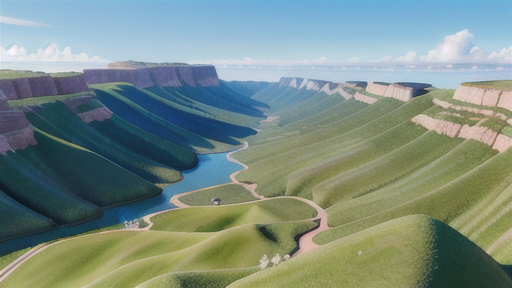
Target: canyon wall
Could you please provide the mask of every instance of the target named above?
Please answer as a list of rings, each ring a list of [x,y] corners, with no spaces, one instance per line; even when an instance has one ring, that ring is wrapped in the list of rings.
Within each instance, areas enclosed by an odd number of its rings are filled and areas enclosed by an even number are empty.
[[[494,107],[500,107],[512,111],[512,91],[502,90],[490,88],[475,87],[471,86],[464,85],[460,85],[456,90],[454,94],[453,99],[473,104]]]
[[[57,91],[59,95],[73,94],[76,93],[90,91],[85,81],[85,77],[82,75],[75,75],[77,76],[63,77],[59,77],[53,78]]]
[[[6,79],[0,80],[0,89],[7,98],[9,100],[17,100],[36,97],[62,95],[88,91],[89,91],[83,75],[79,75],[67,77],[59,77],[53,78],[48,74],[43,76],[26,78]]]
[[[0,111],[0,155],[6,155],[7,151],[15,152],[15,150],[27,148],[30,145],[38,145],[34,137],[32,128],[23,111],[3,107],[2,111]],[[11,110],[3,110],[7,108]]]
[[[85,69],[84,73],[86,84],[99,84],[113,82],[125,82],[133,84],[136,88],[147,88],[155,85],[173,87],[180,87],[185,84],[192,87],[203,86],[201,87],[218,86],[220,84],[215,67],[210,65],[182,65],[178,66],[147,67],[135,68],[119,68],[97,69]]]

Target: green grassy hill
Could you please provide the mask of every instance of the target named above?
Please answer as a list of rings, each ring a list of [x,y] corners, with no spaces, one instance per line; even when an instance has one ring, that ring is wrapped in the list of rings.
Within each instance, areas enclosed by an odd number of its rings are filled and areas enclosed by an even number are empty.
[[[202,281],[213,281],[217,284],[221,277],[226,285],[226,277],[230,277],[231,281],[257,271],[258,261],[264,254],[272,255],[289,253],[296,248],[295,236],[316,226],[314,222],[297,220],[309,218],[314,210],[302,202],[294,199],[271,199],[254,203],[233,206],[188,208],[169,211],[153,217],[154,227],[148,232],[129,231],[95,234],[77,237],[56,243],[31,258],[2,283],[2,287],[29,287],[35,285],[39,287],[128,287],[132,287],[144,283],[148,285],[162,281],[193,281],[198,284]],[[172,219],[180,220],[188,210],[199,216],[188,222],[193,226],[186,226],[182,229],[176,229]],[[219,219],[216,213],[222,214],[225,219],[238,219],[235,224],[221,227],[210,220]],[[191,232],[192,227],[217,227],[204,229],[213,232]],[[252,211],[243,217],[239,214],[244,210]],[[201,279],[186,277],[191,275],[202,275]]]
[[[292,287],[509,287],[512,282],[497,263],[481,249],[456,231],[443,223],[423,215],[411,215],[386,222],[332,242],[310,253],[293,258],[284,263],[253,274],[235,282],[227,287],[275,287],[279,286]]]

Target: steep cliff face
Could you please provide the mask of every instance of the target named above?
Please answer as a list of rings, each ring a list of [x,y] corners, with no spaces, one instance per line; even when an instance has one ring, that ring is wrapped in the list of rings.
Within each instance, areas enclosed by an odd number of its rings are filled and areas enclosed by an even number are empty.
[[[432,118],[424,114],[420,114],[411,119],[412,122],[419,124],[426,128],[426,129],[435,131],[439,134],[448,136],[453,138],[457,135],[461,128],[461,125],[447,121]]]
[[[125,82],[130,83],[139,88],[145,88],[153,86],[154,84],[151,80],[148,68],[142,68],[140,69],[88,69],[84,70],[85,80],[87,84],[99,84],[113,82]]]
[[[85,81],[84,75],[83,74],[69,77],[59,77],[53,78],[58,94],[61,95],[77,93],[82,92],[89,91],[89,89]]]
[[[28,82],[29,82],[32,93],[32,97],[51,96],[56,95],[58,94],[57,89],[54,82],[52,77],[50,75],[46,75],[40,77],[28,78]]]
[[[385,85],[373,83],[369,83],[366,89],[367,92],[377,95],[381,96],[394,98],[405,102],[411,100],[413,96],[414,87],[405,87],[401,85],[395,84]]]
[[[180,87],[182,86],[180,80],[179,80],[177,75],[176,70],[174,67],[153,67],[155,68],[150,68],[150,72],[153,76],[155,81],[158,86],[167,87]]]
[[[460,85],[456,90],[453,99],[469,103],[493,107],[500,107],[512,111],[512,91],[503,90],[490,88],[476,87],[464,85]]]
[[[197,81],[198,84],[203,87],[214,86],[219,86],[219,79],[216,70],[214,66],[199,66],[193,68]]]

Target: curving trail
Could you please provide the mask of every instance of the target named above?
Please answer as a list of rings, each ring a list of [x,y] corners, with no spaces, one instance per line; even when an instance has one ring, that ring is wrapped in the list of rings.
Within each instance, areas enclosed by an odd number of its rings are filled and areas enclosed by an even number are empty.
[[[299,250],[291,256],[293,257],[303,254],[316,249],[321,246],[313,242],[313,238],[318,234],[329,229],[327,222],[327,215],[326,211],[313,201],[304,198],[293,196],[283,196],[274,198],[292,198],[303,202],[315,208],[317,212],[317,216],[303,221],[320,220],[320,224],[318,228],[303,235],[299,240]],[[21,256],[0,271],[0,283],[12,273],[12,272],[18,268],[26,261],[40,252],[51,246],[74,238],[73,236],[72,238],[66,239],[48,244],[44,244],[37,246]],[[236,159],[232,158],[232,155],[241,150],[246,149],[250,146],[245,141],[244,146],[227,154],[227,159],[242,166],[243,169],[231,174],[230,178],[234,184],[240,185],[247,189],[256,198],[261,199],[265,199],[265,197],[256,193],[257,183],[250,184],[241,182],[236,179],[236,177],[239,173],[248,169],[249,167]],[[98,233],[112,233],[122,231],[146,231],[150,230],[154,223],[149,219],[158,214],[167,212],[173,209],[157,212],[144,216],[143,219],[149,225],[143,228],[137,228],[123,229],[100,232]],[[190,206],[179,201],[179,197],[206,189],[219,186],[226,185],[225,183],[220,185],[214,186],[187,192],[175,195],[170,199],[171,203],[178,207],[177,209],[185,208]],[[233,205],[240,205],[245,203],[239,203],[237,204],[230,204]]]

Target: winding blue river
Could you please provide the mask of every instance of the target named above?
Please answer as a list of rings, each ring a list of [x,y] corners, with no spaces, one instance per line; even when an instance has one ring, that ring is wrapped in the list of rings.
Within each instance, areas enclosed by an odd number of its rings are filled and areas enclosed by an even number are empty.
[[[161,194],[155,197],[110,209],[104,211],[104,216],[97,220],[74,226],[54,229],[47,232],[15,239],[0,244],[0,254],[4,255],[6,252],[15,251],[36,245],[56,239],[67,237],[106,227],[134,219],[139,218],[152,213],[177,208],[170,201],[171,197],[177,194],[231,182],[229,176],[233,173],[242,169],[242,166],[227,160],[227,153],[222,153],[218,154],[211,154],[199,155],[199,163],[194,169],[183,171],[184,179],[180,182],[167,186]]]

